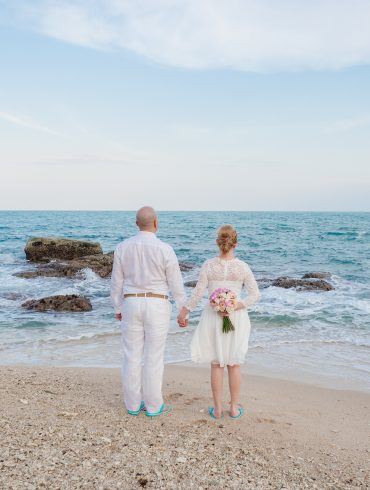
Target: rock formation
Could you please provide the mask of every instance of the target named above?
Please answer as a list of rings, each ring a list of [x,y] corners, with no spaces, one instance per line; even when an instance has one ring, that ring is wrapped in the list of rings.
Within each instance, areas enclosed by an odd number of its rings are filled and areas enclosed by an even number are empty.
[[[66,239],[57,237],[53,238],[38,237],[36,238],[31,238],[27,243],[25,249],[26,258],[32,262],[48,262],[52,259],[65,259],[69,260],[81,257],[99,254],[103,253],[100,243],[70,239]]]
[[[49,310],[60,311],[81,312],[92,311],[92,306],[90,300],[87,298],[76,295],[58,295],[56,296],[51,296],[36,300],[29,300],[22,304],[25,309],[32,310],[40,312],[44,312]]]
[[[279,277],[273,281],[271,285],[277,287],[285,288],[286,289],[291,288],[295,288],[301,290],[311,291],[315,290],[328,291],[335,289],[330,283],[324,280],[320,279],[317,280],[313,279],[299,279],[287,277]]]

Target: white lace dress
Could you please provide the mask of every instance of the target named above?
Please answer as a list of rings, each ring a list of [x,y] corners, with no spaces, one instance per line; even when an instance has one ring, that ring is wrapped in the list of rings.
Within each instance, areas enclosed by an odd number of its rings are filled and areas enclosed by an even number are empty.
[[[247,308],[257,302],[260,296],[259,289],[253,274],[248,264],[236,258],[229,260],[225,260],[215,257],[204,262],[202,266],[197,284],[193,293],[186,306],[190,311],[194,310],[207,289],[209,297],[216,288],[225,287],[237,293],[239,299],[246,307],[230,314],[230,319],[234,326],[235,330],[228,333],[222,333],[222,318],[212,308],[208,302],[202,312],[200,320],[191,342],[191,355],[193,362],[202,363],[208,362],[220,364],[221,366],[243,364],[247,353],[250,330],[250,323]],[[239,297],[244,287],[248,294],[246,300]]]

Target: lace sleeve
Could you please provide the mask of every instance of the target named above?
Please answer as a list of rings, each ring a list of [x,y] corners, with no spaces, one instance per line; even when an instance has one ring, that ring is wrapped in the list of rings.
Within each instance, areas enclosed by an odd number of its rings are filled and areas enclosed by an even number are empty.
[[[202,298],[208,286],[207,268],[207,264],[208,263],[204,262],[201,268],[198,280],[195,288],[186,306],[189,311],[193,311],[196,307]]]
[[[252,272],[249,266],[245,263],[245,274],[244,278],[243,285],[247,291],[248,295],[246,299],[240,301],[247,308],[259,301],[260,295],[258,285]]]

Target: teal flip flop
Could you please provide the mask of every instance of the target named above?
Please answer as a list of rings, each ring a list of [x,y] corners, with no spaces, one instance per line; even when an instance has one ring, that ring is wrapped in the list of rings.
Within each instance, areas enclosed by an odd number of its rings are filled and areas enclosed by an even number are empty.
[[[150,412],[146,411],[146,416],[150,417],[154,417],[170,413],[172,411],[172,407],[173,406],[169,405],[162,404],[162,405],[159,411],[157,412]]]
[[[244,415],[245,411],[244,411],[243,407],[239,407],[239,411],[238,415],[234,416],[233,416],[230,414],[229,413],[230,418],[236,420],[234,419],[238,419],[240,418]]]
[[[222,413],[221,417],[217,418],[214,414],[214,409],[215,411],[214,407],[210,407],[208,410],[208,412],[211,418],[216,419],[214,420],[218,420],[222,418],[223,418],[223,414]]]
[[[138,410],[134,411],[130,410],[127,410],[128,415],[137,416],[139,415],[141,411],[145,411],[146,410],[144,402],[142,401],[140,406]]]

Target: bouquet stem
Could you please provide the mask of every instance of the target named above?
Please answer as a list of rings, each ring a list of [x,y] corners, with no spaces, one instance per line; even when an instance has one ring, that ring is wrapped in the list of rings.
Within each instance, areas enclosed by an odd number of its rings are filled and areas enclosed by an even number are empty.
[[[229,316],[225,316],[223,317],[223,321],[222,332],[224,333],[228,333],[235,330],[233,325],[231,321]]]

